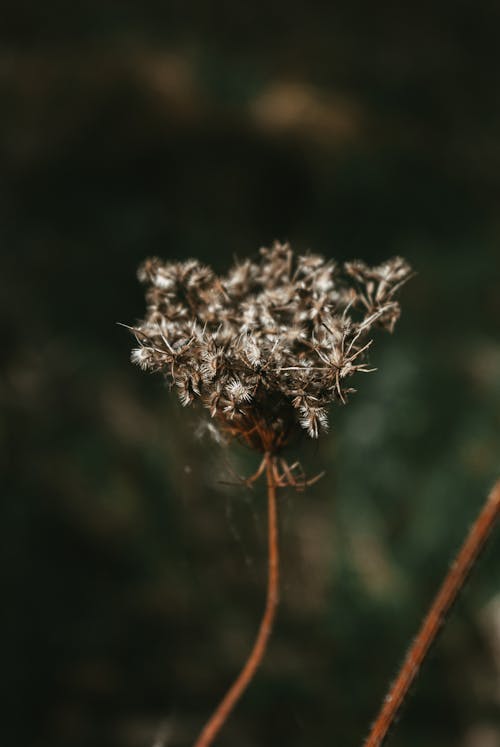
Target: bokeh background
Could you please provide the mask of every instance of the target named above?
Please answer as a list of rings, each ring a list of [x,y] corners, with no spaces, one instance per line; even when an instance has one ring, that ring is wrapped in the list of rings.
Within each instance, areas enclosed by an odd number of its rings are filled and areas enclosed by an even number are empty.
[[[265,577],[265,503],[261,488],[247,490],[236,479],[255,470],[256,459],[236,446],[223,450],[201,433],[199,413],[181,410],[158,377],[146,376],[128,363],[131,340],[118,321],[133,323],[145,308],[135,269],[145,256],[197,257],[223,271],[235,256],[245,257],[277,238],[340,260],[357,257],[373,263],[401,253],[418,273],[402,292],[403,316],[393,336],[379,335],[370,358],[379,371],[356,382],[360,391],[332,415],[333,432],[316,445],[305,444],[300,456],[309,475],[326,469],[323,480],[304,494],[285,493],[280,498],[283,562],[282,606],[267,660],[217,742],[222,747],[360,745],[390,680],[452,556],[500,468],[500,4],[492,2],[325,3],[173,2],[5,2],[0,29],[1,266],[2,342],[0,457],[3,472],[1,512],[1,742],[16,747],[188,747],[246,656],[263,606]],[[500,536],[497,532],[423,672],[390,743],[396,747],[498,747],[500,743]]]

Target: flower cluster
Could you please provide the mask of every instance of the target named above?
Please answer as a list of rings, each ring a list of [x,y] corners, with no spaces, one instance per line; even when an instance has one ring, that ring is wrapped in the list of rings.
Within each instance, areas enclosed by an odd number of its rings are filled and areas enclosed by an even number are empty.
[[[176,263],[165,263],[155,258],[147,260],[139,269],[138,277],[147,287],[147,316],[139,325],[131,328],[139,345],[132,351],[132,361],[145,370],[163,373],[175,388],[183,406],[199,399],[225,431],[242,439],[250,446],[264,452],[278,453],[302,427],[313,439],[328,426],[327,407],[334,401],[344,402],[352,390],[345,383],[354,373],[371,371],[366,362],[371,332],[377,326],[392,331],[401,311],[395,294],[410,275],[410,266],[398,256],[372,268],[359,260],[340,264],[314,254],[295,256],[289,245],[276,242],[272,247],[260,249],[260,261],[245,260],[235,265],[225,277],[219,277],[208,267],[194,260]]]

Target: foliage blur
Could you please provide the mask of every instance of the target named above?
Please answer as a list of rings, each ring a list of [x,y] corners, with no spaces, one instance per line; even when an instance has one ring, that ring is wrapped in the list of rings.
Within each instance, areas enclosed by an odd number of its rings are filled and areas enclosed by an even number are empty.
[[[304,494],[285,493],[280,499],[283,582],[282,606],[267,660],[217,742],[221,747],[358,745],[455,550],[500,468],[500,113],[499,4],[487,1],[374,5],[367,2],[304,4],[137,2],[3,2],[0,34],[2,310],[4,361],[0,382],[2,487],[1,743],[29,747],[135,747],[188,747],[246,656],[263,606],[265,577],[265,506],[261,488],[245,489],[237,479],[254,471],[257,460],[238,446],[223,450],[202,433],[200,413],[182,410],[157,377],[148,377],[129,364],[130,336],[115,322],[133,322],[143,314],[144,302],[134,271],[143,257],[200,258],[222,272],[235,256],[246,257],[277,238],[331,257],[377,262],[397,253],[405,256],[419,273],[402,292],[403,316],[393,336],[379,336],[370,359],[379,372],[356,380],[359,392],[334,413],[332,435],[300,449],[308,474],[326,470],[324,479]],[[500,743],[500,536],[497,532],[422,674],[390,743],[396,747],[498,747]]]

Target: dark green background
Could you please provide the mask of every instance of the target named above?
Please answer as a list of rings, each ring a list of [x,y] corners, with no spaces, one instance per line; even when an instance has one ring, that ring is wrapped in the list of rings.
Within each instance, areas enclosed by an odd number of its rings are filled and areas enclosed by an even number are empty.
[[[403,254],[419,273],[402,292],[403,316],[394,336],[379,335],[370,357],[378,372],[358,379],[359,393],[332,414],[332,434],[302,448],[301,459],[309,475],[326,469],[324,480],[306,493],[280,496],[283,557],[282,606],[267,660],[217,742],[221,746],[358,747],[450,559],[500,468],[500,5],[494,2],[316,3],[110,2],[51,2],[2,2],[0,33],[0,208],[2,336],[0,459],[4,473],[0,523],[2,558],[0,742],[14,747],[151,747],[162,723],[168,731],[166,747],[188,747],[237,670],[253,638],[265,595],[265,512],[261,487],[248,492],[234,476],[253,472],[257,459],[237,447],[222,450],[199,433],[199,413],[181,410],[158,377],[148,377],[128,363],[131,339],[116,321],[135,322],[145,306],[134,272],[143,257],[200,258],[220,270],[277,238],[331,257],[378,262],[394,254]],[[390,743],[396,747],[498,747],[500,741],[500,538],[498,531],[425,668]]]

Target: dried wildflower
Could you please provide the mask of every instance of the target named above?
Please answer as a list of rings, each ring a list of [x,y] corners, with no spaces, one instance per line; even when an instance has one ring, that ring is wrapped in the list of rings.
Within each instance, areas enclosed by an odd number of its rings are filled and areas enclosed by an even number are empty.
[[[226,277],[217,278],[212,271],[194,260],[166,264],[151,258],[139,268],[139,279],[147,284],[147,317],[133,330],[139,346],[132,351],[132,361],[145,370],[163,373],[176,389],[182,406],[200,400],[223,429],[264,453],[261,464],[251,481],[266,474],[268,501],[268,578],[266,603],[258,634],[245,664],[196,739],[194,747],[210,747],[262,661],[273,626],[279,597],[279,557],[276,488],[287,486],[304,487],[317,479],[307,481],[298,463],[290,465],[277,454],[301,428],[314,438],[328,427],[327,407],[335,401],[344,403],[352,388],[347,388],[347,379],[357,372],[370,372],[365,358],[372,343],[371,334],[376,326],[392,331],[401,311],[394,296],[410,274],[410,267],[398,256],[372,268],[357,260],[339,265],[312,254],[295,257],[287,244],[275,243],[271,249],[262,249],[260,262],[245,261],[232,269]],[[459,594],[500,514],[500,480],[481,510],[448,573],[374,721],[363,747],[381,747],[450,609]],[[212,422],[207,424],[209,430],[218,434]]]
[[[132,353],[132,361],[145,370],[163,373],[175,389],[183,406],[199,400],[224,431],[262,452],[276,454],[302,429],[314,439],[328,427],[328,407],[333,402],[345,402],[352,390],[346,382],[355,372],[370,372],[366,358],[375,326],[392,331],[401,311],[395,293],[410,275],[410,268],[403,259],[397,257],[371,268],[361,261],[347,262],[341,265],[317,255],[294,256],[289,245],[276,242],[272,247],[260,249],[260,262],[247,260],[234,266],[225,277],[218,278],[211,269],[194,260],[166,264],[155,258],[147,260],[139,269],[138,278],[147,285],[147,316],[133,331],[139,345]]]
[[[344,403],[352,390],[346,382],[355,372],[370,372],[365,358],[372,342],[371,334],[376,326],[392,331],[401,311],[394,295],[411,273],[406,262],[398,257],[372,268],[359,261],[340,265],[313,254],[295,257],[289,245],[276,242],[271,248],[260,249],[260,262],[247,260],[234,266],[225,277],[218,278],[210,269],[193,260],[181,263],[164,263],[155,258],[147,260],[138,271],[139,280],[147,284],[147,316],[133,331],[139,346],[132,351],[132,361],[145,370],[163,373],[176,391],[184,407],[199,399],[222,429],[265,455],[250,483],[265,473],[268,499],[268,577],[266,605],[255,643],[242,669],[201,732],[193,747],[209,747],[254,675],[264,655],[275,617],[279,591],[279,560],[276,489],[290,484],[299,489],[314,483],[319,476],[307,481],[298,463],[290,465],[278,454],[302,428],[313,439],[328,428],[328,406],[335,401]]]

